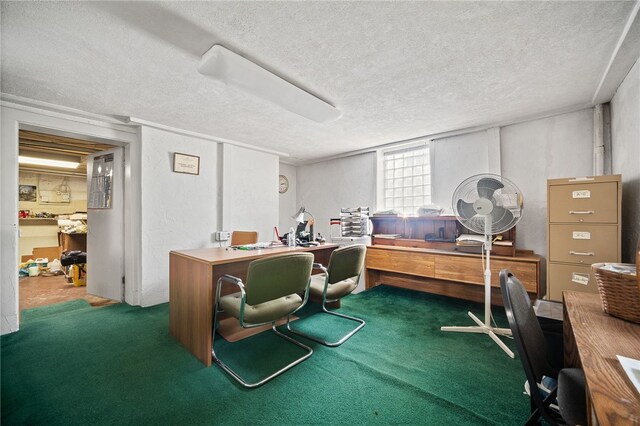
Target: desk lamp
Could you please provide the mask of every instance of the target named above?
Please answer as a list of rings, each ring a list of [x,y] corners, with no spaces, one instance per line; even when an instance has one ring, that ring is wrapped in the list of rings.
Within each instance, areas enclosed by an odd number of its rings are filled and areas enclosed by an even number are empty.
[[[310,238],[310,242],[311,242],[315,241],[314,226],[314,218],[312,214],[306,210],[304,206],[303,206],[292,216],[291,217],[298,223],[303,223],[304,221],[304,215],[305,213],[309,215],[311,219],[309,221]]]

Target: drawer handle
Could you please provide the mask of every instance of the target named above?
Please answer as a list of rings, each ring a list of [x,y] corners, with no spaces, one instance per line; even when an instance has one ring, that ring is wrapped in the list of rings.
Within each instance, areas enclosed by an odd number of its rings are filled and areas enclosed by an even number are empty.
[[[596,212],[592,210],[582,211],[575,211],[571,210],[570,212],[569,210],[569,214],[574,215],[584,215],[593,214]]]
[[[583,252],[569,251],[570,256],[571,255],[588,256],[595,256],[595,253],[593,252]]]

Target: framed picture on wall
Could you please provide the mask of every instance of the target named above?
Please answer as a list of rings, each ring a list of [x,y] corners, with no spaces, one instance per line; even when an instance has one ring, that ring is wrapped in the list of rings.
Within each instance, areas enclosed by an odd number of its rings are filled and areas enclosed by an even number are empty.
[[[199,175],[199,167],[200,157],[176,152],[174,155],[173,168],[173,172],[180,173]]]
[[[37,187],[34,185],[19,185],[19,201],[24,201],[33,202],[37,201]]]

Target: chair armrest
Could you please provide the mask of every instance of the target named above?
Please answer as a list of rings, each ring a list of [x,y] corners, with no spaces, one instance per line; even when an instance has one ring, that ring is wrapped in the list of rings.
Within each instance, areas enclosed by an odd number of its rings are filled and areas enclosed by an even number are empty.
[[[243,301],[245,300],[246,296],[245,287],[241,279],[237,277],[228,274],[224,274],[218,279],[216,287],[216,300],[218,300],[220,296],[221,284],[223,281],[228,283],[233,284],[239,287]]]
[[[313,267],[314,269],[318,269],[322,270],[325,274],[327,273],[327,269],[320,263],[313,263]]]
[[[244,289],[244,285],[241,279],[237,277],[227,274],[223,274],[219,279],[219,281],[225,281],[234,284],[238,286],[242,289]]]

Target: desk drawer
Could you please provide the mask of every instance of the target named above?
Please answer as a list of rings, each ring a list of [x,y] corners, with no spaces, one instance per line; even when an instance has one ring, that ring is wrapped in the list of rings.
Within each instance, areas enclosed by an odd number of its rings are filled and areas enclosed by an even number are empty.
[[[435,263],[435,278],[440,279],[482,285],[484,285],[484,270],[481,258],[456,256],[436,256]],[[492,287],[499,287],[499,274],[502,269],[509,269],[518,279],[529,293],[538,293],[538,269],[536,263],[518,261],[514,259],[513,261],[508,261],[500,259],[491,259],[491,283]]]
[[[434,256],[429,254],[390,250],[379,250],[369,246],[366,256],[366,268],[400,273],[426,277],[434,277]]]
[[[618,217],[618,182],[609,182],[595,183],[585,182],[586,184],[556,185],[549,186],[549,205],[554,207],[549,210],[549,222],[556,223],[560,222],[595,223],[617,223]]]
[[[572,291],[576,291],[592,293],[598,293],[597,283],[594,278],[591,272],[591,266],[575,265],[568,265],[549,263],[549,277],[547,297],[551,300],[558,301],[562,301],[562,292],[567,290]]]
[[[588,265],[601,262],[618,262],[618,225],[605,225],[569,224],[565,225],[551,224],[549,228],[549,243],[550,247],[549,260],[553,262],[578,263]]]

